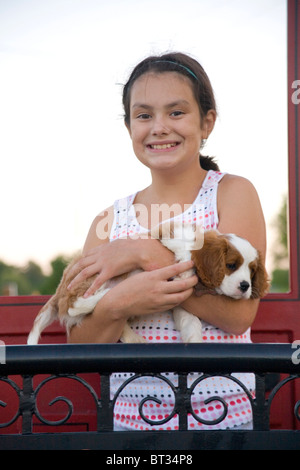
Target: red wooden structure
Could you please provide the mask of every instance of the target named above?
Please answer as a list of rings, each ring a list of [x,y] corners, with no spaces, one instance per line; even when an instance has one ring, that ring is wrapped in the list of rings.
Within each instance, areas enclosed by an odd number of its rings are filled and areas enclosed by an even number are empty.
[[[281,294],[270,294],[261,302],[258,315],[252,330],[252,336],[253,342],[262,343],[292,343],[300,338],[300,185],[300,132],[300,106],[295,99],[295,82],[299,90],[300,70],[300,0],[288,0],[288,132],[289,148],[288,152],[289,166],[289,229],[290,251],[290,292]],[[25,344],[34,319],[41,307],[47,300],[48,296],[38,296],[20,297],[0,297],[0,324],[1,340],[6,344]],[[272,404],[271,415],[271,424],[274,429],[300,429],[300,424],[295,418],[291,404],[295,404],[300,395],[300,381],[294,380],[289,384],[285,385]],[[74,391],[73,401],[75,408],[68,431],[71,427],[79,431],[93,429],[95,425],[95,415],[86,413],[88,408],[84,391],[79,385]],[[57,324],[54,324],[47,329],[42,338],[41,343],[66,343],[65,331]],[[44,416],[54,420],[53,416],[61,412],[58,405],[51,408],[48,404],[51,400],[51,384],[42,396],[41,410],[44,406]],[[2,407],[0,401],[0,423],[8,421],[15,411]],[[5,394],[11,394],[12,390],[1,383],[1,400],[6,403]],[[50,428],[40,423],[36,423],[36,431],[56,431],[55,427]],[[10,432],[16,433],[20,431],[18,421],[11,426]],[[91,374],[87,377],[96,390],[98,385]],[[64,387],[68,387],[68,379],[61,379],[62,395]],[[55,381],[55,397],[57,394],[57,381]],[[65,431],[65,425],[56,430]],[[300,97],[300,92],[296,96]]]
[[[287,95],[288,105],[288,152],[289,174],[289,238],[290,260],[290,292],[282,294],[271,294],[262,300],[256,320],[252,330],[252,340],[256,342],[291,343],[300,339],[300,212],[300,132],[300,106],[294,98],[295,94],[295,82],[300,79],[300,0],[288,0],[288,91]],[[299,428],[299,423],[295,422],[289,407],[289,403],[294,403],[293,398],[300,396],[300,386],[299,381],[295,381],[283,391],[280,403],[278,401],[272,417],[273,426],[280,428]]]

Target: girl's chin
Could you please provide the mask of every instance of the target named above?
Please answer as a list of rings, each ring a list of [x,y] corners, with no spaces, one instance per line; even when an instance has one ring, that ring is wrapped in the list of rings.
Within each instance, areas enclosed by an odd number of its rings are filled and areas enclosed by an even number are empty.
[[[167,169],[176,167],[178,165],[179,161],[175,156],[163,155],[155,154],[157,155],[152,155],[147,158],[142,158],[139,160],[151,169]]]

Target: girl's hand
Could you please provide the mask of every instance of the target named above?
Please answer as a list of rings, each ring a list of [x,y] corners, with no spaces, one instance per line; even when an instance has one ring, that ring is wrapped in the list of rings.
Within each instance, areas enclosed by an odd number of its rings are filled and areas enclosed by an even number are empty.
[[[164,247],[158,240],[150,239],[140,239],[136,240],[128,239],[119,239],[109,243],[105,243],[97,246],[88,251],[74,266],[70,272],[70,277],[79,271],[67,288],[70,289],[98,273],[93,283],[83,297],[87,297],[91,295],[108,280],[116,276],[127,273],[139,268],[148,271],[160,268],[174,263],[174,254]]]
[[[132,316],[137,316],[155,313],[171,309],[180,304],[192,295],[194,286],[198,283],[197,275],[193,275],[186,279],[174,280],[169,280],[193,267],[193,261],[186,262],[178,263],[152,271],[138,273],[124,280],[107,292],[98,305],[102,303],[101,310],[104,302],[105,306],[105,310],[110,316],[116,320],[126,320]],[[97,315],[97,305],[93,314]]]

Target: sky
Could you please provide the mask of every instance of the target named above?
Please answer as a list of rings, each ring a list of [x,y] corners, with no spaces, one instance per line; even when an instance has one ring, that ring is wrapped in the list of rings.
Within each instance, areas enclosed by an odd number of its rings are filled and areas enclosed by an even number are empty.
[[[47,269],[49,261],[59,254],[71,255],[82,248],[91,223],[97,214],[118,199],[142,189],[150,183],[149,171],[136,160],[124,122],[121,101],[122,87],[134,66],[147,55],[175,51],[186,52],[199,60],[210,77],[216,97],[219,116],[214,130],[207,142],[204,153],[216,157],[221,170],[246,177],[254,184],[259,194],[267,222],[269,247],[272,247],[272,223],[287,192],[287,22],[286,0],[109,0],[0,0],[0,152],[1,170],[0,199],[1,203],[0,260],[21,266],[31,259]]]

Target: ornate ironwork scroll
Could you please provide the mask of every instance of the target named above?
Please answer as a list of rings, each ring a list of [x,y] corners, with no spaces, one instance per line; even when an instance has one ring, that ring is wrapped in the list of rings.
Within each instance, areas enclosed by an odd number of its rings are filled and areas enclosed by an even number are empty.
[[[0,384],[3,383],[7,383],[16,393],[20,401],[21,391],[21,390],[17,384],[12,380],[6,377],[0,377]],[[0,423],[0,428],[4,428],[9,426],[15,422],[21,414],[20,408],[18,408],[15,414],[11,419],[6,422],[1,423],[1,420]],[[6,408],[7,404],[8,403],[4,402],[0,399],[0,407],[5,408]],[[1,415],[1,410],[0,412],[0,417]]]
[[[42,388],[51,381],[60,379],[64,378],[75,381],[83,385],[90,393],[94,399],[97,408],[98,402],[98,398],[96,393],[94,389],[84,380],[80,377],[75,375],[57,375],[55,376],[51,376],[43,380],[37,387],[34,392],[35,400],[35,404],[34,413],[41,422],[50,426],[54,426],[65,424],[69,419],[72,416],[74,408],[71,400],[67,398],[62,396],[58,396],[49,402],[49,406],[51,406],[58,402],[62,402],[66,403],[68,409],[67,413],[65,417],[57,421],[53,421],[43,418],[38,408],[37,401],[38,395]]]

